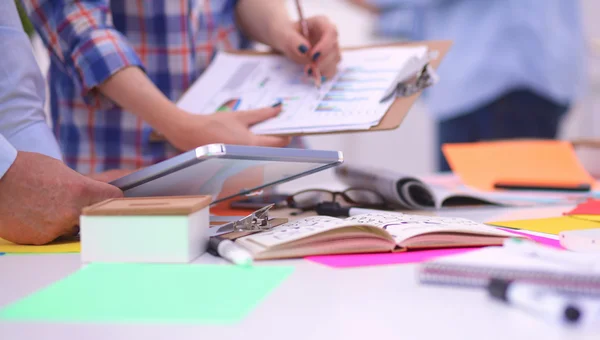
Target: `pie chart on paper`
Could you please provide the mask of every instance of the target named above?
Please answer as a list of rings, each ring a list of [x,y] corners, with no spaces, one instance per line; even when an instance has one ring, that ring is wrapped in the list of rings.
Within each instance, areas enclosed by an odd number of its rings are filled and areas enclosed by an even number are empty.
[[[236,111],[239,106],[242,100],[238,98],[234,98],[227,101],[220,106],[216,111],[219,112],[223,112]]]

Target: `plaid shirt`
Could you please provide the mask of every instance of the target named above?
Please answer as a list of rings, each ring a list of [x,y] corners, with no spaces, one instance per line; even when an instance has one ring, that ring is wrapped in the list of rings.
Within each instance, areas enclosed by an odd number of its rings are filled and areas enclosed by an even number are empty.
[[[65,162],[72,168],[82,173],[97,172],[118,168],[132,169],[146,166],[176,155],[177,151],[166,142],[150,142],[151,127],[136,116],[123,110],[94,89],[118,71],[129,66],[139,66],[167,97],[175,102],[208,65],[217,49],[248,48],[250,44],[235,26],[234,11],[237,0],[90,0],[84,1],[22,0],[33,23],[49,50],[51,59],[49,74],[52,119],[55,132],[61,146]]]

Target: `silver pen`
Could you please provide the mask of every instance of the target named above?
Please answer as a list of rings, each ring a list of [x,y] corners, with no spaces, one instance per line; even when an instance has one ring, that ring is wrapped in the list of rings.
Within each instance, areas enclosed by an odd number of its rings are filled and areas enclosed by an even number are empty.
[[[253,260],[251,253],[231,240],[218,236],[213,236],[209,238],[208,250],[207,251],[213,255],[221,257],[225,259],[234,264],[244,266],[248,266],[252,264]]]

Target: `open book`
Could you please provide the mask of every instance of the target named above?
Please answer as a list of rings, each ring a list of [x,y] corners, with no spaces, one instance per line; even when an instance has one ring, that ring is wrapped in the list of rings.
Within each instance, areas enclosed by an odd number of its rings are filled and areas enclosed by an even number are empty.
[[[359,215],[344,219],[321,216],[308,217],[276,226],[272,230],[239,238],[235,242],[250,251],[256,260],[304,257],[304,256],[352,253],[368,253],[402,251],[413,249],[421,249],[501,245],[506,237],[521,237],[514,234],[466,219],[423,216],[397,213],[380,213]]]
[[[566,195],[537,193],[495,191],[491,192],[486,192],[470,188],[464,185],[445,185],[428,183],[416,177],[378,168],[344,164],[335,169],[336,176],[348,187],[367,189],[379,193],[389,204],[402,209],[420,210],[429,209],[439,209],[443,207],[482,205],[518,206],[533,206],[539,204],[546,204],[569,203]]]

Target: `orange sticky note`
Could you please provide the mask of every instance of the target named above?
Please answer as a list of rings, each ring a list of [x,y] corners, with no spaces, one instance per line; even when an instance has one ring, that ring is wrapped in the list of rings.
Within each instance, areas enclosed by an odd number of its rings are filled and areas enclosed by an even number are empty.
[[[479,142],[475,143],[445,144],[442,149],[449,164],[454,173],[459,176],[465,184],[481,190],[489,191],[494,189],[494,183],[505,181],[506,182],[531,183],[549,185],[582,184],[594,185],[595,181],[586,170],[577,157],[570,142],[549,140],[515,140],[511,141]]]

